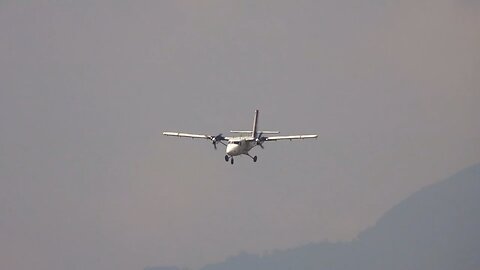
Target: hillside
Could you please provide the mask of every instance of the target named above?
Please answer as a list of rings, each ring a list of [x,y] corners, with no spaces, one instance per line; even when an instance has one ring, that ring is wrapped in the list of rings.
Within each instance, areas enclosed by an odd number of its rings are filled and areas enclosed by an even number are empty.
[[[315,269],[370,270],[397,269],[408,270],[419,269],[426,270],[430,269],[441,270],[445,269],[468,270],[480,270],[480,164],[466,169],[454,175],[446,180],[420,190],[403,201],[382,216],[374,226],[361,233],[355,241],[343,243],[316,243],[285,251],[278,251],[268,255],[260,256],[244,253],[228,259],[224,262],[206,266],[201,270],[238,270],[242,269],[285,270],[299,269],[306,270]]]

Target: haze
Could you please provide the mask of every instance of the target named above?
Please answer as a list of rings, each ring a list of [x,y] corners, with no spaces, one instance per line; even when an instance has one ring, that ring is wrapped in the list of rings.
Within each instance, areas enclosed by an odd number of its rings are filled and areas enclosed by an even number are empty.
[[[388,209],[422,187],[441,180],[480,160],[480,30],[480,4],[470,0],[333,1],[129,1],[1,1],[0,13],[0,269],[142,269],[147,266],[174,265],[196,269],[244,251],[259,253],[320,241],[349,241],[375,222]],[[234,167],[224,161],[222,146],[216,152],[208,142],[162,137],[161,132],[167,130],[214,134],[250,128],[254,109],[260,109],[259,129],[280,130],[282,134],[319,133],[318,141],[273,142],[253,151],[260,159],[255,165],[249,158],[237,158]]]

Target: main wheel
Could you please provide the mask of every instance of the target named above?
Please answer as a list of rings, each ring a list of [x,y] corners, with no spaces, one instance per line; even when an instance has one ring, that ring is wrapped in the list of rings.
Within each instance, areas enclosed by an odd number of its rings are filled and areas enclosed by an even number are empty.
[[[229,156],[227,155],[225,155],[225,161],[228,162],[229,160]]]
[[[233,166],[234,162],[233,156],[230,160],[230,161]]]
[[[258,161],[257,160],[257,156],[254,156],[253,159],[254,162]]]

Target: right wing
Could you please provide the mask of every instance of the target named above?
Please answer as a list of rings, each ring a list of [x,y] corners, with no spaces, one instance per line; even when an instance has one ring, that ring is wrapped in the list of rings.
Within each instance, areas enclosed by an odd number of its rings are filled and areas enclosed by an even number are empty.
[[[271,141],[286,140],[303,139],[317,138],[319,136],[317,135],[293,135],[289,136],[274,136],[264,137],[264,141]]]

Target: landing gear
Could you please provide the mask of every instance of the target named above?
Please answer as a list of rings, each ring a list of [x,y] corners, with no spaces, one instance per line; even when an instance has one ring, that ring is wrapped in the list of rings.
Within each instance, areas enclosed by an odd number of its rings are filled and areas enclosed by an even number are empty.
[[[257,156],[253,156],[253,157],[249,154],[247,152],[246,156],[247,154],[251,159],[252,157],[253,162],[256,162],[257,160]]]
[[[234,164],[234,161],[233,156],[225,155],[225,157],[224,157],[226,162],[230,161],[231,164]]]

